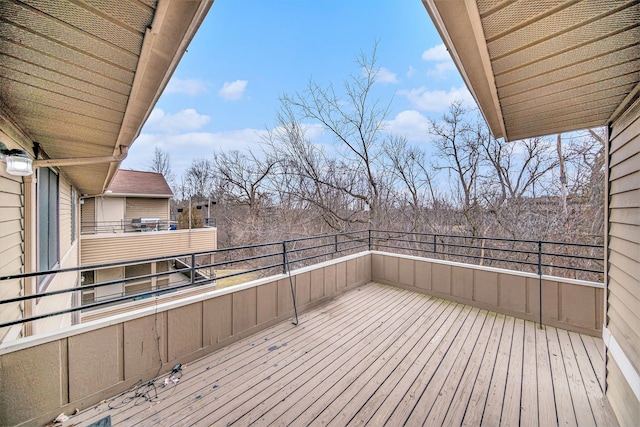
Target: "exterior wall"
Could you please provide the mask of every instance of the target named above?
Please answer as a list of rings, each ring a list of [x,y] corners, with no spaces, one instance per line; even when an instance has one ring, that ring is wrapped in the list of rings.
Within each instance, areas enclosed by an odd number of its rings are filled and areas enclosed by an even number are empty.
[[[0,276],[18,274],[23,272],[24,205],[23,186],[21,178],[6,174],[6,166],[5,162],[0,162]],[[23,291],[22,280],[5,281],[0,288],[0,299],[6,299],[20,296]],[[22,308],[20,303],[4,304],[0,306],[0,322],[14,320],[22,317]],[[21,328],[17,326],[12,328],[0,328],[0,341],[15,339],[21,336]]]
[[[88,235],[82,236],[81,255],[82,265],[86,265],[149,258],[170,255],[176,255],[202,251],[214,251],[217,247],[217,228],[204,228],[202,229],[163,231],[133,233]]]
[[[125,198],[105,197],[95,197],[96,209],[96,222],[115,223],[120,223],[121,225],[125,215]],[[122,226],[114,226],[113,232],[121,232]]]
[[[608,230],[606,242],[607,263],[606,286],[607,284],[606,328],[616,345],[607,349],[607,385],[606,394],[621,424],[626,425],[635,425],[640,419],[640,99],[636,101],[611,127],[608,148],[608,197],[607,204]],[[605,343],[612,341],[605,339]]]
[[[475,306],[536,322],[540,321],[539,277],[535,274],[436,260],[378,252],[372,254],[372,281],[397,286],[434,296]],[[543,276],[542,285],[542,322],[552,326],[601,337],[603,318],[603,284]]]
[[[158,218],[162,221],[169,221],[169,199],[165,198],[143,198],[127,197],[126,202],[125,223],[130,224],[133,219],[142,218]]]
[[[72,234],[72,216],[71,212],[72,206],[71,200],[72,194],[71,184],[65,176],[60,173],[59,180],[59,248],[60,260],[59,264],[61,269],[77,267],[79,263],[78,250],[78,233]],[[77,304],[77,296],[70,293],[38,298],[34,308],[34,315],[70,308]],[[70,326],[73,322],[72,314],[42,319],[34,322],[33,334],[40,334]],[[57,273],[46,288],[46,292],[50,292],[79,286],[78,272]],[[80,204],[76,203],[75,207],[76,211]]]
[[[73,327],[48,336],[27,338],[8,345],[0,345],[0,362],[3,372],[0,394],[0,425],[34,424],[39,425],[46,423],[62,412],[71,412],[76,408],[83,409],[156,375],[159,369],[167,372],[177,363],[187,363],[265,328],[290,319],[293,313],[289,276],[283,274],[165,304],[161,298],[158,305],[134,312]],[[299,313],[349,289],[368,283],[371,277],[371,254],[365,253],[346,257],[291,272]],[[162,367],[158,362],[160,355]]]
[[[81,206],[81,217],[82,229],[82,233],[95,233],[95,226],[94,224],[96,220],[95,203],[95,198],[89,198],[83,199],[83,203]]]

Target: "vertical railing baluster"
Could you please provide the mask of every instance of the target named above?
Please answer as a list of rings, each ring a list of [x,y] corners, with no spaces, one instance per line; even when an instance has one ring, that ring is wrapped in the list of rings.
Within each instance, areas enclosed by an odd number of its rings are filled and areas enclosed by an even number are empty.
[[[538,241],[538,265],[539,287],[539,320],[540,328],[542,328],[543,317],[543,313],[542,309],[543,307],[542,292],[542,241]]]

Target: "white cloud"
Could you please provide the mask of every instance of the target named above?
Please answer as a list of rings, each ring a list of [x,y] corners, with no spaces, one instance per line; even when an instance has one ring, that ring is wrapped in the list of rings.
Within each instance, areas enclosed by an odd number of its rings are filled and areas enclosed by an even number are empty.
[[[152,130],[161,131],[169,133],[174,133],[198,130],[207,124],[210,120],[210,116],[198,114],[195,109],[186,109],[173,114],[166,113],[161,109],[155,108],[151,113],[145,125],[145,126]]]
[[[433,112],[445,112],[453,101],[461,101],[465,107],[474,107],[475,103],[469,91],[464,87],[452,88],[448,91],[438,90],[429,91],[426,87],[422,87],[415,89],[398,91],[398,93],[407,97],[413,107],[420,111]]]
[[[225,82],[222,87],[218,93],[219,96],[226,100],[237,100],[241,99],[244,92],[247,86],[248,81],[244,80],[238,80],[231,82]]]
[[[450,56],[444,44],[439,44],[424,51],[422,55],[422,59],[426,61],[445,61],[450,60]]]
[[[450,61],[436,63],[434,67],[427,71],[427,75],[436,77],[440,78],[447,77],[451,71],[456,71],[457,69],[453,61],[449,60]]]
[[[156,146],[169,153],[172,170],[179,178],[195,158],[207,158],[212,159],[215,150],[233,150],[258,149],[258,145],[266,134],[266,130],[262,129],[247,129],[219,132],[188,132],[180,134],[150,133],[142,133],[133,144],[122,167],[145,170]]]
[[[424,51],[422,55],[422,59],[429,62],[435,62],[433,68],[427,71],[427,75],[430,76],[440,78],[446,78],[451,71],[456,71],[455,65],[451,57],[444,44],[440,44]]]
[[[395,84],[399,82],[399,81],[396,74],[387,69],[383,67],[381,67],[378,71],[376,75],[376,82],[378,83],[389,84]]]
[[[406,110],[401,112],[393,119],[386,121],[385,126],[385,130],[389,132],[404,136],[411,142],[427,142],[429,139],[429,121],[426,116],[415,110]]]
[[[409,78],[413,77],[416,73],[416,69],[412,66],[410,65],[408,70],[406,74],[407,77]]]
[[[169,82],[164,92],[168,94],[175,93],[181,93],[193,96],[208,92],[206,84],[202,81],[197,79],[180,79],[173,77]]]

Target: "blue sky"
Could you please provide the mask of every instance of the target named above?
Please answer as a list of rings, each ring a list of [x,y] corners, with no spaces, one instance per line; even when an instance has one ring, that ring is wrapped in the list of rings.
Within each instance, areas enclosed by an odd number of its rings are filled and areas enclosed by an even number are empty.
[[[335,0],[317,1],[295,0],[216,0],[122,166],[131,169],[145,169],[156,146],[170,153],[172,170],[179,177],[195,157],[211,157],[216,150],[249,149],[256,146],[268,128],[274,127],[281,94],[303,91],[310,78],[322,85],[333,83],[337,88],[349,76],[360,72],[355,61],[360,52],[369,53],[378,40],[377,56],[380,69],[374,95],[385,103],[392,101],[386,129],[406,136],[414,144],[428,144],[427,118],[437,119],[455,98],[471,106],[473,101],[420,0]]]

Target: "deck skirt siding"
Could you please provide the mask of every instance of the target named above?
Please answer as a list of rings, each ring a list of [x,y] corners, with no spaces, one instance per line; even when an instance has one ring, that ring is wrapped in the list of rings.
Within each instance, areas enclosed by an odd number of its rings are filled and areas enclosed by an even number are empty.
[[[129,426],[188,425],[200,426],[221,425],[452,425],[466,424],[507,425],[604,425],[615,424],[612,413],[604,404],[600,377],[604,363],[602,340],[461,304],[386,285],[371,283],[352,290],[301,315],[298,327],[285,322],[234,343],[186,366],[180,383],[159,390],[156,401],[136,405],[127,400],[131,392],[119,395],[71,418],[73,424],[83,426],[109,415],[113,425]]]

